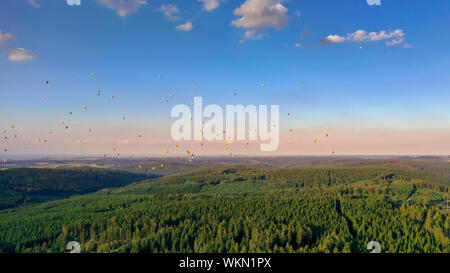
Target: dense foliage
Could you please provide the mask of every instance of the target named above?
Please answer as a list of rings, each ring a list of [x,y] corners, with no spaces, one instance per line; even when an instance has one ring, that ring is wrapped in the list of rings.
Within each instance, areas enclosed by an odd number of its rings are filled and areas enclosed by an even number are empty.
[[[108,170],[84,168],[72,169],[52,169],[30,168],[18,168],[0,171],[0,209],[16,206],[25,203],[30,203],[65,197],[75,194],[82,194],[96,191],[104,188],[124,186],[132,182],[141,180],[150,176],[145,175]]]
[[[68,241],[74,240],[80,242],[83,252],[333,252],[368,252],[365,245],[372,240],[380,242],[383,252],[450,252],[450,216],[443,204],[449,187],[432,181],[433,176],[419,171],[390,168],[324,168],[265,170],[242,167],[220,167],[135,183],[121,188],[34,205],[0,211],[0,251],[11,252],[64,252]]]
[[[448,186],[433,181],[440,181],[441,178],[425,172],[397,168],[379,167],[347,168],[290,168],[274,170],[257,169],[241,166],[225,166],[220,167],[191,172],[183,174],[168,176],[133,184],[116,190],[115,193],[153,193],[157,194],[166,193],[192,193],[249,194],[265,192],[273,189],[294,188],[329,187],[327,186],[349,184],[363,180],[367,180],[381,182],[388,184],[398,180],[409,182],[414,181],[417,187],[425,188],[429,188],[439,192],[448,192]]]

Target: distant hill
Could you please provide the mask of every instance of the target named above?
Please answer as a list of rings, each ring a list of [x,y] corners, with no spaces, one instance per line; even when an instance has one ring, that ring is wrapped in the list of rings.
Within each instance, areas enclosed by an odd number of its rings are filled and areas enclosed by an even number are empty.
[[[8,208],[27,203],[39,202],[57,199],[67,197],[76,194],[84,194],[107,188],[123,186],[133,182],[145,179],[158,177],[158,175],[151,175],[139,174],[121,171],[103,169],[87,168],[59,169],[25,168],[14,168],[0,171],[0,209]]]
[[[313,168],[291,168],[271,170],[265,169],[257,169],[247,166],[221,166],[223,167],[210,168],[143,181],[114,190],[113,193],[126,194],[130,193],[137,194],[151,193],[156,194],[182,193],[229,194],[246,194],[263,193],[275,189],[298,188],[325,187],[349,184],[361,181],[373,181],[387,184],[397,180],[409,182],[414,181],[415,184],[441,191],[446,191],[448,180],[439,176],[422,171],[389,167],[381,167]]]

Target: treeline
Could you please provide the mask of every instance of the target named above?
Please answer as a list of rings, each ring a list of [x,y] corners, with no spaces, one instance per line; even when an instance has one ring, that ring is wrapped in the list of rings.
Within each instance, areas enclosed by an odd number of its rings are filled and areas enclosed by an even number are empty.
[[[431,174],[422,171],[383,167],[341,168],[292,168],[273,170],[268,170],[256,169],[243,166],[235,166],[231,167],[222,167],[190,172],[189,173],[167,176],[143,182],[121,189],[117,192],[126,193],[201,193],[218,192],[209,186],[220,186],[222,193],[235,192],[234,188],[245,185],[249,190],[260,189],[271,190],[269,189],[327,187],[332,186],[349,184],[363,180],[375,181],[389,184],[397,180],[418,182],[420,187],[424,187],[443,192],[448,192],[448,186],[440,183],[441,178]]]

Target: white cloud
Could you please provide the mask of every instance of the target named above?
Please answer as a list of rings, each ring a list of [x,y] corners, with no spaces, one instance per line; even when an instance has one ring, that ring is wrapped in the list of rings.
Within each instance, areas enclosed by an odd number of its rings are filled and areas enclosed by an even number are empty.
[[[189,31],[193,29],[193,24],[191,22],[187,22],[184,24],[179,25],[175,28],[178,30],[183,31]]]
[[[384,31],[376,32],[372,32],[368,34],[368,37],[369,41],[377,41],[385,39],[397,38],[401,38],[405,36],[402,29],[397,29],[397,30],[389,32]]]
[[[363,30],[358,30],[353,33],[348,34],[347,39],[350,40],[356,41],[360,41],[364,40],[367,36],[367,32]]]
[[[29,61],[33,59],[37,56],[37,53],[33,53],[32,51],[24,49],[25,48],[10,48],[9,51],[9,55],[8,59],[11,61],[16,62],[22,62]]]
[[[208,11],[212,11],[219,7],[220,5],[220,1],[218,0],[200,0],[198,1],[203,3],[203,8]]]
[[[394,46],[400,44],[404,41],[404,38],[398,38],[400,39],[395,39],[391,41],[387,41],[385,44],[387,45],[385,46]]]
[[[261,39],[264,35],[257,32],[260,32],[267,28],[272,27],[277,29],[281,29],[288,24],[288,17],[287,13],[288,9],[284,7],[281,3],[282,0],[247,0],[238,8],[234,10],[234,14],[241,17],[231,22],[233,26],[245,28],[247,30],[244,34],[245,39]],[[241,40],[242,43],[245,40]]]
[[[25,48],[19,48],[11,47],[8,42],[15,39],[14,35],[10,33],[5,33],[0,30],[0,44],[6,44],[4,47],[8,54],[8,58],[10,61],[17,62],[23,62],[28,61],[34,59],[37,55],[37,53],[33,53],[32,51],[24,49]]]
[[[172,4],[168,4],[170,5],[163,5],[157,10],[160,11],[164,14],[165,17],[172,21],[177,21],[175,20],[181,19],[174,14],[179,14],[179,10],[177,6]]]
[[[96,0],[100,3],[108,7],[108,8],[116,10],[116,11],[119,16],[124,17],[132,13],[133,13],[137,12],[140,7],[148,4],[146,0]]]
[[[0,43],[2,43],[12,40],[16,39],[15,38],[12,34],[8,33],[2,33],[1,29],[0,31]]]
[[[302,47],[302,44],[298,43],[297,44],[296,42],[295,47],[300,48]]]
[[[41,5],[37,4],[35,0],[27,0],[27,2],[31,5],[36,8],[39,8],[40,6]]]
[[[368,33],[364,30],[358,30],[352,33],[348,33],[347,36],[329,35],[325,38],[321,40],[321,43],[326,44],[341,43],[345,41],[362,42],[374,42],[383,40],[392,39],[391,41],[386,41],[386,46],[392,46],[400,44],[405,40],[405,35],[402,29],[398,29],[390,32],[383,30],[379,32],[372,32]]]
[[[262,39],[264,35],[261,33],[259,33],[255,30],[247,30],[244,35],[245,38],[248,39]]]
[[[288,9],[283,6],[280,1],[274,0],[247,0],[238,8],[234,10],[234,14],[241,17],[237,19],[232,22],[233,25],[247,29],[259,29],[269,27],[273,27],[279,29],[283,28],[284,26],[288,24],[288,17],[287,13]]]
[[[321,43],[326,44],[340,43],[345,41],[345,37],[344,37],[337,35],[328,35],[327,37],[321,40]]]

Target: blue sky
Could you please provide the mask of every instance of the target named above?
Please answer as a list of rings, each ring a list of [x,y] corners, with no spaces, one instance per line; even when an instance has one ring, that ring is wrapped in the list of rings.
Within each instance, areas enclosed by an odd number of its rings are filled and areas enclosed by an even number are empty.
[[[299,1],[256,0],[162,1],[81,0],[81,6],[68,6],[65,0],[2,0],[0,7],[0,128],[8,128],[14,123],[21,140],[7,144],[11,153],[26,154],[38,153],[101,154],[119,141],[129,140],[142,131],[148,138],[142,142],[148,154],[157,154],[167,143],[171,123],[170,110],[174,104],[190,104],[195,96],[203,96],[204,104],[280,104],[283,143],[296,144],[295,154],[328,154],[332,148],[345,153],[412,153],[450,153],[450,116],[449,67],[450,61],[449,0],[382,0],[381,6],[368,6],[365,0],[335,1],[331,0]],[[334,132],[341,137],[331,145],[321,147],[310,143],[311,138],[326,131]],[[52,130],[53,143],[45,146],[25,144],[45,135]],[[364,141],[354,150],[345,140],[349,138],[362,139],[371,134],[377,137],[375,142]],[[406,135],[412,143],[401,149],[393,149],[390,143],[401,144]],[[141,150],[137,142],[134,148],[123,147],[124,153],[137,153]],[[97,136],[85,136],[86,128],[96,128]],[[70,132],[60,127],[61,120],[70,121]],[[286,145],[281,147],[280,153],[291,150]],[[285,133],[295,127],[296,135]],[[433,136],[441,141],[429,144]],[[78,147],[84,139],[86,147]],[[101,148],[95,141],[105,143]]]

